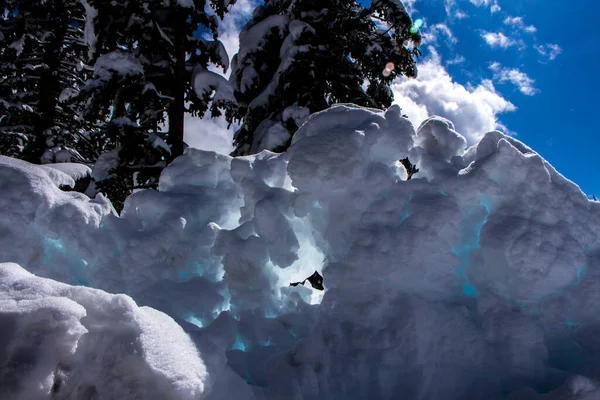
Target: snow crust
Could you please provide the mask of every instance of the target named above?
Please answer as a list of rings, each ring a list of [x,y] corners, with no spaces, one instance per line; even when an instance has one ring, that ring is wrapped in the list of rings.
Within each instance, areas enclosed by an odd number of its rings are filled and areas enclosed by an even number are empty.
[[[349,105],[340,105],[310,116],[294,136],[287,153],[262,152],[252,156],[234,158],[214,152],[189,149],[162,172],[158,191],[144,190],[129,196],[119,217],[101,195],[94,200],[56,188],[61,178],[50,176],[47,169],[4,157],[0,158],[0,261],[15,262],[38,276],[127,295],[113,295],[82,287],[71,287],[29,275],[13,263],[0,266],[0,293],[7,303],[20,301],[23,290],[32,292],[52,310],[63,307],[66,320],[42,338],[66,343],[59,356],[74,360],[80,346],[100,358],[87,358],[85,369],[73,360],[72,374],[103,367],[100,360],[131,353],[106,341],[81,345],[91,307],[110,321],[127,321],[158,340],[148,345],[169,361],[140,353],[135,360],[136,391],[159,386],[176,398],[237,399],[497,399],[522,400],[594,399],[599,397],[600,361],[594,354],[600,343],[600,203],[592,202],[531,148],[499,132],[489,132],[471,148],[450,121],[434,116],[415,129],[395,105],[385,112]],[[50,375],[61,364],[47,346],[30,351],[39,358],[39,374],[18,375],[18,395],[30,399],[28,389],[52,387]],[[31,307],[24,304],[0,312],[0,318],[14,318],[19,327],[28,326]],[[324,293],[306,286],[289,287],[289,283],[304,280],[316,270],[324,275]],[[409,181],[400,160],[406,157],[420,169]],[[165,312],[183,328],[194,344],[164,314],[135,306],[133,302]],[[0,333],[31,347],[34,339],[10,336],[11,329],[1,328]],[[98,390],[104,387],[104,376],[88,375]],[[56,318],[52,312],[37,311],[36,318]],[[16,281],[27,281],[31,289],[19,289]],[[60,326],[72,326],[73,334],[62,333]],[[87,296],[96,296],[103,301],[86,302]]]

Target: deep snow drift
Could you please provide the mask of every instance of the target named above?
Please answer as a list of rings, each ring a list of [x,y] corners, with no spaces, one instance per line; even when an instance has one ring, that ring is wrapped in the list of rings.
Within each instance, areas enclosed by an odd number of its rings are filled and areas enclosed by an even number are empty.
[[[89,389],[100,399],[127,398],[270,399],[600,399],[600,312],[600,203],[588,201],[584,194],[525,144],[494,131],[470,147],[449,121],[431,117],[416,131],[395,106],[385,113],[343,104],[312,116],[296,135],[289,152],[237,158],[191,149],[162,172],[159,191],[141,191],[128,198],[121,217],[115,216],[109,203],[101,195],[93,201],[80,194],[57,189],[73,180],[67,174],[0,156],[0,262],[16,262],[32,274],[66,283],[36,278],[14,264],[0,265],[0,337],[0,397],[35,399],[90,398]],[[306,286],[288,287],[317,271],[324,275],[325,294]],[[421,169],[410,181],[398,160],[407,157]],[[191,340],[168,316],[143,306],[150,306],[174,318]]]

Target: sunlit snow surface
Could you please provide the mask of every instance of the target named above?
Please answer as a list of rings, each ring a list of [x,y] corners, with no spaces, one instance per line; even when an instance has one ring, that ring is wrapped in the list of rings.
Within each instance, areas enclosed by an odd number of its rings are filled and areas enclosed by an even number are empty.
[[[430,118],[416,131],[395,106],[385,113],[353,106],[339,106],[312,116],[296,135],[288,152],[235,158],[191,148],[163,171],[158,191],[141,191],[128,198],[120,218],[101,195],[93,201],[78,193],[60,191],[57,186],[72,183],[70,176],[0,156],[0,262],[16,262],[32,274],[67,284],[36,278],[14,264],[0,264],[0,398],[33,399],[101,398],[220,399],[600,399],[600,311],[600,203],[588,201],[584,194],[527,146],[498,132],[487,133],[479,143],[469,143],[443,118]],[[318,270],[324,275],[325,296],[308,286],[288,287]],[[410,181],[398,160],[406,157],[421,170]],[[166,315],[137,305],[152,307],[174,318],[188,336]]]

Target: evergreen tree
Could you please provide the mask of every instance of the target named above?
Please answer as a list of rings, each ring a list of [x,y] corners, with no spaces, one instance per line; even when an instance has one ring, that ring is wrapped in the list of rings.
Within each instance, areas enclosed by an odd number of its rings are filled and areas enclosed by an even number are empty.
[[[124,0],[89,0],[85,3],[88,11],[88,23],[86,36],[94,69],[93,79],[89,80],[81,92],[78,100],[85,100],[84,119],[97,122],[96,142],[105,152],[95,170],[104,172],[95,174],[98,188],[109,195],[117,209],[134,188],[155,186],[161,170],[168,161],[183,153],[183,124],[185,112],[201,116],[208,110],[212,98],[203,91],[196,95],[193,69],[212,75],[207,69],[210,64],[216,64],[228,69],[229,59],[223,45],[217,39],[218,17],[223,17],[230,2],[226,0],[212,0],[213,16],[205,11],[205,0],[176,1],[150,0],[143,2]],[[212,114],[218,114],[217,106],[229,106],[226,101],[212,102]],[[194,36],[199,31],[211,35],[212,39]],[[167,121],[169,126],[168,134],[159,130]]]
[[[243,121],[242,127],[234,134],[235,155],[253,154],[264,149],[282,151],[289,147],[293,134],[310,114],[328,108],[333,104],[347,102],[375,108],[387,108],[394,99],[389,84],[398,75],[416,76],[415,57],[419,55],[420,34],[415,29],[411,32],[412,22],[400,0],[373,0],[370,8],[363,7],[354,0],[265,0],[264,5],[257,8],[240,34],[240,50],[233,60],[231,81],[239,108],[226,114],[229,121]]]
[[[0,7],[5,11],[0,21],[0,153],[24,159],[34,163],[62,161],[83,160],[77,149],[85,153],[91,151],[90,144],[83,133],[82,124],[76,118],[77,110],[62,101],[78,91],[85,79],[86,71],[82,62],[86,49],[83,39],[84,8],[79,0],[61,0],[29,1],[7,0],[0,2]]]
[[[211,0],[213,15],[205,11],[205,0],[150,0],[142,2],[134,2],[127,0],[88,0],[88,6],[93,9],[93,36],[93,59],[98,59],[103,55],[118,51],[135,57],[143,69],[142,79],[137,83],[138,90],[120,90],[121,95],[129,98],[115,96],[113,92],[119,91],[118,85],[107,96],[105,87],[100,88],[105,100],[132,105],[140,115],[144,125],[155,128],[167,120],[169,124],[168,140],[173,158],[183,153],[183,122],[185,113],[202,116],[208,109],[210,99],[200,98],[193,91],[192,71],[196,66],[206,70],[211,63],[228,69],[229,59],[224,47],[217,39],[218,16],[222,18],[227,11],[227,6],[235,2],[228,0]],[[211,34],[213,41],[193,35],[198,31]]]

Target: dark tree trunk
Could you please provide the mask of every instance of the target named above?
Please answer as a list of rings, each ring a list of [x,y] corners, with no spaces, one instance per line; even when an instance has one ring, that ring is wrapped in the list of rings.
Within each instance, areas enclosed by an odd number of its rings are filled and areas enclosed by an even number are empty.
[[[56,121],[56,110],[58,98],[61,90],[60,81],[60,71],[62,55],[62,49],[68,29],[68,21],[67,12],[62,1],[56,1],[54,4],[53,15],[50,21],[50,25],[47,29],[52,28],[52,33],[48,39],[48,44],[44,45],[44,62],[45,66],[41,72],[40,76],[38,89],[39,97],[38,108],[39,118],[34,127],[35,141],[31,143],[27,152],[28,156],[28,161],[35,163],[40,163],[40,160],[47,146],[46,141],[46,131],[54,126]]]
[[[121,87],[117,91],[115,98],[115,102],[113,104],[113,109],[111,119],[115,119],[120,118],[125,116],[126,110],[126,105],[124,89],[125,88]]]
[[[176,61],[174,75],[172,96],[174,99],[169,110],[169,139],[171,147],[171,160],[183,154],[184,146],[184,121],[185,105],[184,100],[187,81],[186,70],[185,50],[187,37],[185,29],[186,25],[186,20],[184,12],[178,9],[175,13],[175,20],[173,25],[175,36],[175,51]]]

